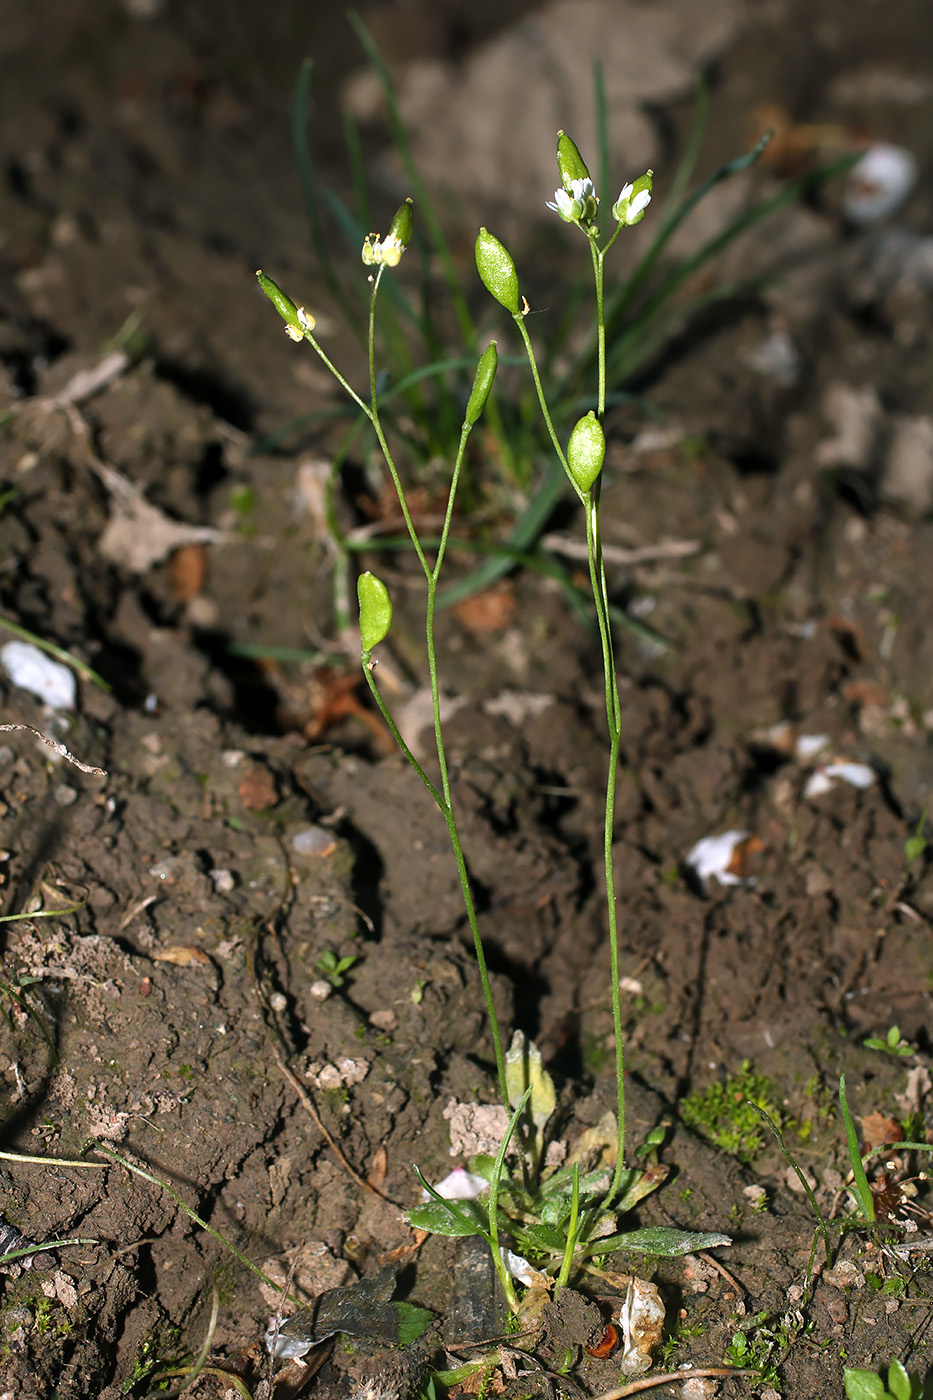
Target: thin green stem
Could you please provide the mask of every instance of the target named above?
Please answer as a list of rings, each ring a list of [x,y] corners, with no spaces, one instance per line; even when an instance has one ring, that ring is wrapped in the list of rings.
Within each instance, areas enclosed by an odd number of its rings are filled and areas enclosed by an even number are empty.
[[[376,382],[375,349],[375,307],[384,264],[380,266],[373,279],[369,319],[369,368],[371,401],[368,413],[393,482],[409,535],[425,576],[427,587],[426,626],[426,647],[431,688],[436,750],[441,782],[440,791],[431,781],[403,739],[378,691],[368,658],[363,656],[364,672],[379,709],[404,755],[434,798],[444,818],[456,864],[490,1025],[501,1101],[509,1109],[502,1039],[463,849],[453,808],[445,746],[443,738],[434,628],[438,579],[445,554],[452,520],[455,498],[471,425],[464,423],[450,485],[443,529],[433,569],[429,564],[408,507],[405,491],[380,421]]]
[[[400,506],[411,541],[426,577],[430,579],[430,570],[411,516],[399,474],[379,417],[376,380],[375,349],[375,312],[380,282],[386,265],[381,263],[372,281],[369,314],[368,345],[370,391],[370,406],[368,414],[395,487]]]
[[[567,460],[553,424],[541,381],[534,350],[522,314],[518,313],[514,318],[524,344],[541,412],[555,452],[565,473],[570,477]]]
[[[498,1204],[499,1190],[508,1148],[515,1131],[531,1097],[533,1088],[529,1085],[513,1112],[507,1101],[506,1106],[511,1115],[507,1129],[500,1144],[490,1176],[488,1211],[490,1240],[492,1245],[493,1262],[511,1310],[517,1312],[518,1304],[513,1282],[504,1260],[499,1242],[498,1215]]]
[[[569,1282],[580,1224],[579,1209],[579,1164],[575,1162],[573,1166],[571,1208],[568,1224],[564,1254],[560,1271],[556,1280],[555,1288],[565,1288]]]
[[[603,302],[604,276],[604,262],[605,252],[598,249],[595,237],[590,237],[589,241],[594,275],[597,309],[598,387],[598,399],[597,416],[601,424],[605,416],[606,378],[605,325]]]
[[[602,554],[599,520],[600,481],[588,492],[581,492],[570,475],[566,458],[554,428],[541,382],[533,347],[521,314],[514,316],[524,344],[541,412],[555,451],[585,508],[588,563],[602,653],[607,721],[610,743],[604,819],[604,855],[608,927],[610,942],[610,965],[617,1087],[617,1161],[604,1205],[608,1209],[618,1193],[624,1169],[625,1102],[624,1070],[616,897],[612,850],[617,772],[621,742],[621,709],[612,643],[609,599]],[[605,411],[606,359],[603,296],[603,256],[591,238],[590,243],[596,291],[598,328],[597,335],[599,374],[599,416],[601,421]]]

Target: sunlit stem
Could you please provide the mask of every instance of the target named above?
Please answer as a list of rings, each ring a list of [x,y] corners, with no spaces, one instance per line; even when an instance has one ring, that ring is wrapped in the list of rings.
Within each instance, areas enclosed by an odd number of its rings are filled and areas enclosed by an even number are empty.
[[[402,752],[435,800],[445,820],[457,868],[490,1026],[501,1101],[509,1111],[502,1039],[465,859],[453,807],[442,727],[435,641],[435,618],[437,585],[448,542],[458,484],[471,425],[464,423],[450,485],[443,527],[433,567],[429,564],[409,511],[404,489],[380,420],[376,384],[375,347],[375,311],[379,285],[384,267],[380,266],[374,277],[370,302],[368,347],[371,405],[366,409],[391,476],[410,537],[425,576],[427,588],[426,625],[426,646],[432,698],[436,750],[441,782],[440,789],[432,782],[403,739],[376,686],[370,659],[364,656],[364,673],[380,711]]]
[[[621,744],[621,712],[611,633],[608,592],[603,562],[599,521],[600,478],[589,492],[580,492],[568,470],[566,458],[552,421],[540,377],[533,347],[521,313],[514,317],[524,344],[541,412],[554,449],[585,508],[588,563],[603,660],[606,711],[610,742],[604,822],[604,854],[608,927],[610,943],[611,996],[613,1017],[617,1087],[617,1161],[603,1207],[608,1209],[618,1193],[624,1167],[625,1103],[624,1069],[616,896],[612,851],[617,771]],[[606,378],[605,328],[603,298],[603,254],[596,246],[595,238],[590,238],[597,307],[598,383],[598,417],[602,423],[605,411]]]
[[[570,1277],[579,1229],[579,1163],[573,1163],[571,1208],[567,1231],[564,1254],[560,1271],[556,1280],[556,1288],[562,1288],[568,1285]]]
[[[499,1189],[509,1145],[534,1090],[529,1086],[511,1114],[507,1130],[500,1144],[490,1176],[489,1201],[489,1232],[492,1248],[493,1262],[510,1308],[514,1313],[518,1308],[518,1302],[511,1275],[506,1267],[499,1241],[498,1216],[498,1203]]]

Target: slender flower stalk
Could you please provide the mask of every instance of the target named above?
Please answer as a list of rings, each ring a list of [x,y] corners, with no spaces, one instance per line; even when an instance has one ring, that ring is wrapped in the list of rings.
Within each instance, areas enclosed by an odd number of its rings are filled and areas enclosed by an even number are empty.
[[[606,399],[606,345],[604,299],[604,259],[623,228],[640,222],[651,200],[652,171],[623,187],[611,211],[617,227],[601,247],[595,221],[600,200],[579,149],[563,131],[558,134],[557,157],[562,186],[548,204],[565,222],[575,223],[588,238],[592,263],[596,309],[598,378],[596,411],[576,424],[566,455],[561,447],[544,393],[531,340],[525,324],[527,302],[520,311],[513,297],[502,296],[493,280],[488,245],[493,247],[499,264],[505,264],[517,289],[517,278],[511,258],[501,244],[483,230],[488,247],[477,240],[477,267],[488,288],[512,313],[524,345],[542,416],[554,449],[584,508],[589,572],[603,662],[606,714],[610,741],[603,830],[604,856],[617,1091],[617,1159],[602,1209],[609,1209],[619,1195],[624,1169],[625,1111],[624,1062],[619,965],[617,900],[612,848],[617,776],[622,734],[622,717],[610,619],[609,598],[602,551],[599,510]]]

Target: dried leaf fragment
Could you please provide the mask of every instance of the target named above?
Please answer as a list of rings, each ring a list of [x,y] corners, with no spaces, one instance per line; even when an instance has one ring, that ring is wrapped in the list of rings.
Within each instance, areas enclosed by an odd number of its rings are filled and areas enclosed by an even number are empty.
[[[153,955],[153,960],[167,962],[182,967],[210,965],[211,960],[207,953],[197,947],[182,945],[172,945]]]

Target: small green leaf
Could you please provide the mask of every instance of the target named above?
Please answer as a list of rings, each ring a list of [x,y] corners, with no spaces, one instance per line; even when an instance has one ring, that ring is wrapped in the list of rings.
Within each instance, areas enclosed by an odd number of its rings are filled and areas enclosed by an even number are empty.
[[[392,1304],[398,1315],[398,1341],[400,1346],[407,1346],[418,1340],[425,1332],[433,1321],[433,1315],[431,1311],[402,1301],[397,1301]]]
[[[464,420],[466,425],[472,428],[482,414],[492,388],[498,365],[498,355],[496,341],[491,341],[483,352],[478,363],[473,386],[467,406]]]
[[[927,846],[927,840],[921,835],[916,835],[909,838],[905,843],[905,856],[907,864],[911,864],[923,855]]]
[[[392,604],[385,584],[375,575],[367,571],[359,576],[357,586],[360,615],[361,646],[364,656],[368,655],[374,647],[382,641],[388,633],[392,620]]]
[[[732,1239],[722,1234],[689,1231],[666,1227],[649,1227],[591,1242],[587,1249],[588,1255],[595,1252],[604,1253],[622,1249],[653,1255],[672,1257],[732,1244]]]
[[[878,1376],[868,1371],[845,1368],[844,1373],[844,1383],[847,1400],[885,1400],[886,1392],[884,1385]]]
[[[853,1177],[853,1188],[857,1203],[866,1221],[873,1224],[876,1218],[874,1200],[861,1159],[858,1138],[847,1100],[845,1086],[845,1076],[841,1074],[839,1090],[840,1105],[844,1121],[849,1159]]]
[[[911,1400],[914,1393],[914,1388],[909,1374],[898,1358],[893,1358],[889,1367],[887,1379],[888,1388],[896,1400]]]
[[[519,297],[517,273],[513,259],[503,244],[485,229],[481,228],[476,240],[475,250],[476,266],[483,283],[494,298],[515,316],[519,315]]]
[[[415,1207],[406,1213],[407,1222],[416,1228],[447,1237],[455,1238],[479,1235],[485,1238],[487,1233],[486,1223],[475,1216],[471,1208],[472,1202],[459,1203],[460,1210],[456,1213],[439,1202],[433,1200]]]
[[[589,171],[576,145],[570,137],[561,130],[558,134],[557,149],[557,160],[561,181],[564,189],[568,194],[572,192],[571,187],[574,180],[590,179]]]
[[[572,482],[581,495],[585,495],[591,488],[599,476],[605,456],[606,445],[603,430],[593,410],[577,422],[571,434],[567,451],[568,472]]]

